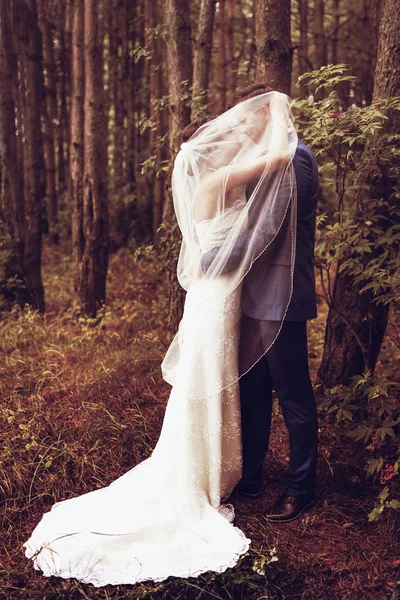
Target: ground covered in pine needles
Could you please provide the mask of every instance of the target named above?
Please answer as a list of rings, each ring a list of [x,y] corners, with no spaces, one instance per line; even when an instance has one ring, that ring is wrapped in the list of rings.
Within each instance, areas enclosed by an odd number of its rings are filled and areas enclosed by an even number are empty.
[[[283,487],[288,460],[288,440],[280,411],[275,401],[270,449],[266,462],[262,497],[254,500],[234,499],[238,525],[252,540],[250,551],[235,568],[220,574],[209,573],[189,580],[171,578],[161,583],[97,588],[74,581],[42,577],[24,556],[22,545],[43,514],[55,502],[105,486],[151,454],[158,438],[170,387],[161,379],[160,364],[171,339],[163,326],[167,309],[164,279],[149,265],[136,265],[129,254],[121,252],[111,258],[108,286],[108,305],[100,325],[74,318],[71,307],[72,274],[70,258],[53,250],[45,252],[44,273],[48,311],[43,319],[31,311],[14,311],[0,322],[1,455],[0,460],[0,598],[30,600],[131,599],[280,599],[379,600],[400,598],[399,587],[399,526],[395,511],[387,511],[379,522],[369,522],[368,518],[381,487],[365,477],[363,446],[353,441],[330,439],[322,418],[320,424],[317,501],[315,506],[293,522],[281,526],[268,523],[264,515]],[[309,324],[310,362],[313,378],[321,355],[326,308],[320,307],[320,317]],[[384,347],[380,369],[391,365],[389,349]]]

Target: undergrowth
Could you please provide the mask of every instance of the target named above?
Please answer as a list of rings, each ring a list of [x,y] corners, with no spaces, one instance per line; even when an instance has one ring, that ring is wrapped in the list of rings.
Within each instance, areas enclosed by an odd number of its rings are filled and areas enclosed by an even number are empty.
[[[396,537],[393,515],[385,515],[379,523],[368,523],[367,513],[372,509],[379,482],[369,484],[362,479],[363,457],[357,459],[355,442],[347,441],[338,448],[322,423],[320,432],[319,481],[319,507],[280,529],[267,523],[264,514],[282,482],[287,463],[288,448],[281,416],[275,404],[274,425],[268,462],[268,484],[261,501],[235,502],[238,524],[252,540],[250,550],[235,567],[221,574],[209,573],[185,580],[172,578],[160,583],[146,583],[133,586],[110,586],[98,589],[75,581],[41,577],[24,556],[22,546],[41,517],[55,502],[103,487],[150,455],[158,439],[170,388],[161,378],[160,365],[171,338],[164,326],[167,312],[165,280],[150,264],[136,265],[129,254],[122,252],[112,256],[108,284],[108,303],[96,323],[75,318],[71,306],[72,272],[70,259],[53,249],[45,253],[44,270],[48,312],[42,317],[30,309],[15,308],[0,319],[0,442],[0,517],[1,529],[0,598],[32,600],[133,598],[164,599],[216,598],[221,599],[301,598],[382,599],[397,586],[394,574]],[[319,319],[309,325],[311,367],[317,365],[322,349],[324,311],[322,307]],[[344,508],[352,485],[353,503]],[[365,556],[371,557],[377,567],[372,568]]]

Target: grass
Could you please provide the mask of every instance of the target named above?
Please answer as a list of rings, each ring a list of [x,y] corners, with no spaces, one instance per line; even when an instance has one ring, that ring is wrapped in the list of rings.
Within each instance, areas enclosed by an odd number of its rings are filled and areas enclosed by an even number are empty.
[[[122,252],[112,256],[108,284],[108,304],[101,324],[94,328],[90,322],[75,319],[71,305],[72,272],[70,259],[59,251],[46,249],[44,259],[44,280],[47,298],[47,313],[43,319],[32,311],[15,310],[0,322],[1,455],[0,460],[0,599],[43,600],[74,599],[192,599],[281,599],[378,600],[390,598],[398,583],[398,528],[395,511],[389,511],[380,522],[369,523],[367,515],[372,510],[380,485],[365,479],[363,447],[345,439],[338,444],[330,438],[321,420],[319,451],[317,504],[294,522],[279,526],[269,524],[263,516],[283,486],[288,459],[288,440],[280,411],[276,403],[269,453],[266,462],[262,498],[254,500],[234,499],[238,524],[252,540],[251,549],[235,568],[220,574],[209,573],[188,580],[171,578],[164,582],[97,588],[74,581],[40,576],[24,556],[22,545],[42,515],[55,502],[105,486],[151,454],[159,436],[170,387],[161,379],[160,364],[171,337],[163,327],[167,310],[164,280],[148,267],[135,265],[130,255]],[[309,324],[310,368],[314,379],[321,354],[326,308],[321,305],[319,318]],[[391,369],[391,344],[385,346],[380,368]]]

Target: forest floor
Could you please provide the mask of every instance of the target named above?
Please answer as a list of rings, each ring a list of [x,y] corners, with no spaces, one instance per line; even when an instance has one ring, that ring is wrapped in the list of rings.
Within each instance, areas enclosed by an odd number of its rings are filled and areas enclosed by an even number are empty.
[[[151,454],[159,435],[170,388],[161,378],[160,365],[171,337],[163,326],[167,309],[164,279],[150,265],[135,265],[129,252],[120,252],[111,257],[108,284],[108,303],[102,323],[94,328],[89,321],[75,319],[71,308],[72,268],[71,258],[57,250],[44,250],[44,279],[48,311],[43,319],[31,311],[15,311],[0,322],[0,436],[2,451],[0,458],[0,599],[42,600],[119,599],[192,599],[391,600],[400,598],[399,524],[394,510],[387,510],[380,521],[369,522],[368,517],[383,486],[365,477],[365,446],[349,439],[334,440],[320,418],[317,498],[315,506],[291,523],[280,525],[268,523],[264,514],[283,488],[288,460],[288,438],[279,407],[275,400],[270,449],[266,460],[262,496],[254,500],[234,498],[237,525],[252,539],[250,550],[235,567],[221,574],[209,573],[190,579],[169,578],[165,582],[98,588],[71,580],[42,577],[25,557],[22,546],[41,517],[55,502],[105,486]],[[326,307],[320,305],[318,318],[308,324],[310,365],[313,381],[322,352]],[[396,369],[394,351],[388,339],[384,343],[378,369],[384,372]],[[262,563],[265,574],[256,572]]]

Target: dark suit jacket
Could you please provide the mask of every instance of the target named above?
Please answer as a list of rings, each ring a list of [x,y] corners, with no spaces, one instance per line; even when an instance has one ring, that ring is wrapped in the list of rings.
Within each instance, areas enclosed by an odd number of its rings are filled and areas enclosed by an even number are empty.
[[[311,151],[303,142],[299,140],[293,163],[296,177],[297,191],[297,226],[296,249],[292,297],[285,320],[293,321],[308,320],[317,317],[314,268],[313,264],[315,237],[316,211],[318,194],[318,168],[315,157]]]
[[[316,208],[318,193],[318,167],[313,153],[303,142],[299,140],[293,163],[296,178],[297,194],[297,220],[296,253],[294,271],[292,296],[285,319],[289,321],[302,321],[316,318],[317,314],[314,269],[313,263],[315,236]],[[275,320],[274,309],[267,308],[266,299],[262,293],[257,293],[255,297],[244,299],[244,310],[248,317],[256,319],[264,318],[260,315],[269,314],[269,320]],[[242,235],[238,239],[231,257],[223,273],[235,269],[247,244],[247,234]],[[218,247],[202,256],[201,263],[205,276],[208,268],[218,252]],[[251,271],[253,279],[262,276],[262,264],[257,265],[257,260],[253,266]],[[266,246],[268,233],[259,240],[261,248]],[[276,314],[281,314],[279,307]]]

